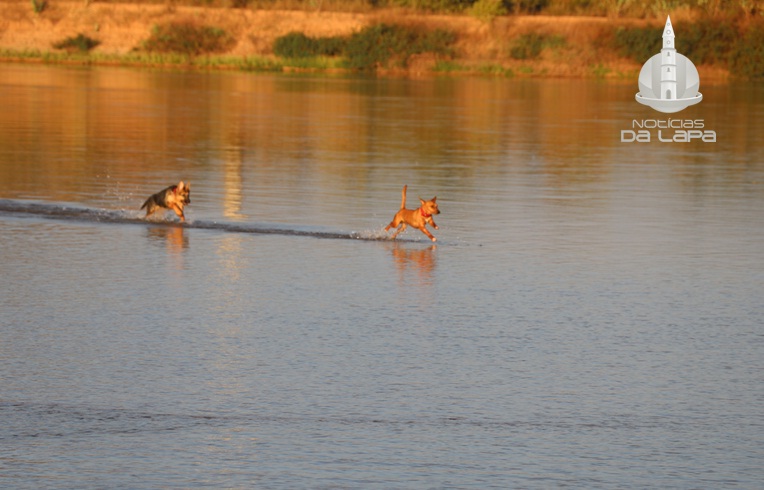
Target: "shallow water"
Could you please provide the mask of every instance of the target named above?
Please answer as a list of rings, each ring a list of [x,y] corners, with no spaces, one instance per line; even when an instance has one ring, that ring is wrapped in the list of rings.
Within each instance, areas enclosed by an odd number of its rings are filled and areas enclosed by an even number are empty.
[[[718,132],[717,143],[620,143],[620,131],[657,114],[633,101],[637,83],[478,79],[384,80],[1,65],[0,75],[0,213],[0,485],[15,488],[554,488],[758,488],[764,476],[764,304],[764,144],[764,89],[760,86],[701,85],[704,102],[680,114]],[[412,229],[395,242],[385,239],[384,227],[399,207],[402,184],[408,184],[408,207],[436,194],[440,205],[436,245]],[[145,222],[139,209],[147,196],[183,178],[193,184],[184,227],[170,212]]]

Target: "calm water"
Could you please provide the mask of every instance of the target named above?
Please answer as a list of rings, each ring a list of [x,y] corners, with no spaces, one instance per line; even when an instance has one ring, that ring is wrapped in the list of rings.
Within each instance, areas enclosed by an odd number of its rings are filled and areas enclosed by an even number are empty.
[[[764,468],[764,86],[701,84],[704,101],[679,114],[717,132],[717,143],[621,143],[619,134],[635,120],[667,119],[635,102],[636,82],[463,79],[383,80],[0,65],[0,486],[14,488],[751,488],[761,488]],[[441,208],[436,247],[412,229],[398,242],[381,239],[406,183],[409,207],[436,194]],[[185,228],[169,213],[147,224],[138,208],[148,195],[182,179],[193,185]]]

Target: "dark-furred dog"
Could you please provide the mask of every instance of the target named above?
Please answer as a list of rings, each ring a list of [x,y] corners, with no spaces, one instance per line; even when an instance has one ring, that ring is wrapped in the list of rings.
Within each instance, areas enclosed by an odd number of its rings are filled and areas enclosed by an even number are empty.
[[[182,181],[176,185],[170,186],[163,190],[150,196],[144,203],[140,209],[146,208],[146,217],[150,216],[159,208],[169,209],[175,212],[179,217],[181,222],[185,222],[185,218],[183,209],[185,205],[190,204],[190,184],[186,184]]]

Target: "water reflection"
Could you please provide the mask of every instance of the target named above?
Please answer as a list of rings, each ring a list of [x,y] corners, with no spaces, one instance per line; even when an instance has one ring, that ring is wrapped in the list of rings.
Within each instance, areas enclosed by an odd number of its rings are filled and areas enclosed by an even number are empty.
[[[214,483],[244,486],[261,477],[266,486],[308,487],[313,483],[389,486],[437,486],[512,487],[495,469],[530,468],[513,474],[515,486],[591,483],[601,487],[647,487],[656,482],[700,487],[733,480],[753,488],[761,472],[749,463],[759,441],[738,438],[736,431],[756,431],[761,407],[761,342],[762,186],[761,103],[745,110],[746,123],[732,121],[739,102],[715,106],[714,87],[704,89],[703,116],[718,130],[745,129],[721,138],[713,150],[699,146],[622,146],[617,130],[633,116],[633,84],[567,81],[310,79],[294,77],[11,66],[0,72],[0,310],[5,327],[0,352],[8,397],[6,433],[22,449],[11,455],[45,463],[31,473],[23,466],[10,478],[26,487],[53,475],[73,489],[101,481],[128,488],[138,474],[188,487]],[[400,241],[359,241],[354,236],[379,237],[399,204],[403,184],[416,196],[437,194],[445,205],[436,248],[414,229]],[[139,207],[150,193],[182,178],[195,184],[187,225],[178,226],[174,215],[144,223]],[[92,472],[94,461],[121,462],[129,471]],[[40,420],[45,427],[73,427],[39,445]],[[677,440],[713,441],[689,452],[675,450]],[[145,456],[133,462],[134,436],[145,439]],[[233,444],[208,444],[241,430]],[[612,461],[609,476],[590,463]],[[676,473],[703,475],[676,483]],[[253,456],[250,435],[263,439]],[[51,411],[49,399],[72,408]],[[188,473],[188,461],[200,461],[199,471]]]
[[[186,235],[182,226],[147,226],[147,232],[148,238],[154,243],[161,245],[173,256],[182,257],[182,253],[189,248],[189,237]]]
[[[234,234],[229,234],[221,238],[216,251],[217,255],[217,260],[221,267],[220,273],[225,277],[225,282],[239,282],[240,276],[243,265],[242,261],[243,247],[242,237]]]
[[[247,188],[272,188],[299,182],[361,192],[378,180],[380,169],[428,180],[436,190],[455,183],[468,184],[487,172],[497,176],[537,173],[547,176],[550,186],[562,188],[610,180],[616,162],[654,160],[664,153],[666,161],[714,161],[710,150],[692,144],[660,148],[620,143],[618,135],[635,118],[655,117],[633,103],[633,83],[568,80],[529,80],[443,79],[423,81],[291,77],[234,73],[183,73],[113,69],[70,69],[9,65],[0,72],[0,181],[15,192],[12,197],[41,195],[62,201],[76,201],[82,181],[69,175],[98,176],[90,195],[104,199],[117,186],[124,198],[145,188],[146,180],[174,180],[210,168],[222,169],[223,215],[239,220]],[[747,84],[736,91],[710,86],[702,106],[707,125],[719,131],[719,148],[744,161],[761,154],[757,133],[762,121],[761,104],[743,103],[735,94],[745,91],[747,101],[762,100],[762,88]],[[738,165],[726,165],[723,171],[746,171]]]
[[[417,286],[431,286],[433,283],[433,274],[437,265],[436,255],[437,245],[431,245],[425,248],[420,248],[398,242],[393,242],[389,245],[394,264],[398,273],[398,280],[402,285],[414,278]]]
[[[242,209],[242,200],[243,170],[244,166],[243,157],[243,148],[239,146],[229,146],[222,149],[223,157],[224,192],[223,201],[223,213],[225,217],[239,220],[245,216],[241,214]]]

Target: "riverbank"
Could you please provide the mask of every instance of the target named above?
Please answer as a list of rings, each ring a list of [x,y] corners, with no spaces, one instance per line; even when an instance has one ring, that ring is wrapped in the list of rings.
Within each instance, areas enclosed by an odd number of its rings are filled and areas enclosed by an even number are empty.
[[[643,63],[623,55],[613,45],[611,38],[618,29],[637,27],[660,27],[661,21],[577,16],[501,16],[488,21],[465,15],[425,15],[399,10],[375,10],[364,13],[240,9],[142,4],[56,2],[49,4],[37,14],[28,2],[0,2],[0,60],[11,61],[137,65],[162,65],[228,69],[283,71],[344,71],[340,61],[325,57],[312,60],[279,58],[273,54],[273,45],[278,38],[295,31],[313,37],[349,36],[369,26],[382,23],[428,30],[440,29],[454,34],[453,53],[449,58],[425,53],[412,57],[405,67],[379,67],[379,73],[409,76],[426,76],[439,73],[480,74],[503,76],[597,78],[635,78]],[[223,31],[234,40],[224,53],[196,56],[150,53],[141,48],[157,25],[188,23],[203,24]],[[53,48],[55,44],[80,34],[97,41],[98,45],[87,53],[71,52]],[[555,42],[544,43],[532,56],[517,57],[517,45],[530,35],[540,35]],[[730,74],[725,66],[700,64],[698,68],[704,78],[726,79]],[[677,43],[681,47],[681,33]]]

